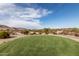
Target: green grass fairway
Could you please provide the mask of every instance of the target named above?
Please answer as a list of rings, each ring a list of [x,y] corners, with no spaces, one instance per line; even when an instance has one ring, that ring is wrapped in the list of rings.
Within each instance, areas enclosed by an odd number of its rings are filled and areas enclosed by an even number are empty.
[[[4,43],[0,45],[0,55],[8,55],[15,56],[13,55],[18,56],[60,56],[58,55],[65,56],[63,55],[68,56],[73,55],[73,56],[77,55],[75,56],[79,55],[79,43],[69,39],[60,37],[52,36],[46,36],[42,35],[44,36],[29,36],[21,38],[18,39],[10,42]]]

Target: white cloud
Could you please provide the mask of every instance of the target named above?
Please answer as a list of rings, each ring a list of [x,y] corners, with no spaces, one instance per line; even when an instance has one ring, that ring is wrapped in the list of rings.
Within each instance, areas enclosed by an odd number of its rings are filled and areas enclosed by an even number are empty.
[[[39,19],[45,16],[47,16],[47,15],[52,13],[52,11],[47,10],[49,9],[36,8],[38,9],[26,7],[27,8],[21,8],[14,4],[0,4],[0,24],[6,25],[9,26],[16,27],[29,28],[42,28],[42,27],[41,23]]]

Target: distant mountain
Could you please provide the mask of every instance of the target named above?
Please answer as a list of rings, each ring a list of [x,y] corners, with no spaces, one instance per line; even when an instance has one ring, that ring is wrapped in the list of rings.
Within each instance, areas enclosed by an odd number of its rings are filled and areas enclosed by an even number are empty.
[[[14,30],[25,30],[25,28],[21,28],[11,27],[4,25],[0,25],[0,30],[7,30],[5,29]]]
[[[8,26],[4,25],[0,25],[0,28],[11,28]]]

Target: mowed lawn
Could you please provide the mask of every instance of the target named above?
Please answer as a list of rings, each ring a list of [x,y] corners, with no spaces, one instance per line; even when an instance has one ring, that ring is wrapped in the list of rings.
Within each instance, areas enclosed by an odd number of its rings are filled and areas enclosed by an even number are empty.
[[[38,36],[28,36],[21,38],[15,40],[10,42],[4,43],[0,45],[0,55],[4,55],[19,56],[65,56],[63,55],[68,56],[73,55],[73,56],[77,55],[75,56],[79,55],[79,43],[67,38],[60,37],[54,36],[44,35],[40,35]]]

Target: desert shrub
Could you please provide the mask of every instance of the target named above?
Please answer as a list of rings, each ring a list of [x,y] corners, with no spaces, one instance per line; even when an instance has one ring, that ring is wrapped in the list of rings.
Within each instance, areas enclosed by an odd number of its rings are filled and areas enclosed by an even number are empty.
[[[79,33],[75,33],[75,36],[79,37]]]
[[[10,34],[9,33],[4,31],[0,31],[0,38],[2,39],[11,37],[10,36]]]
[[[69,31],[65,30],[62,32],[62,34],[67,35],[68,35]]]
[[[26,35],[30,32],[28,30],[25,30],[21,31],[21,33]]]
[[[45,34],[49,34],[49,29],[47,28],[45,28],[44,31]]]
[[[31,35],[35,35],[37,33],[33,32],[31,33],[29,34]]]
[[[16,32],[10,32],[10,34],[15,35],[16,35]]]
[[[78,28],[74,28],[70,31],[77,33],[79,33],[79,29]]]
[[[39,32],[39,34],[42,34],[42,32]]]
[[[57,33],[53,31],[52,34],[57,34]]]

